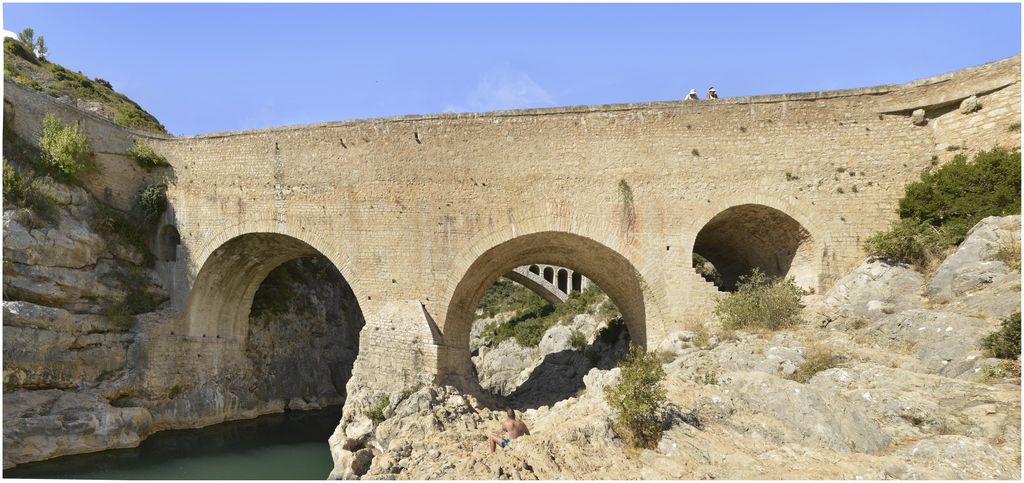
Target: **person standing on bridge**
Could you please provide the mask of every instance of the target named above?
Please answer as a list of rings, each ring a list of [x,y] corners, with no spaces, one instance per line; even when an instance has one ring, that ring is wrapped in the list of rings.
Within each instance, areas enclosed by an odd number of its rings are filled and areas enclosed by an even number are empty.
[[[718,96],[715,88],[712,85],[709,90],[706,97],[707,100],[718,99]]]
[[[699,100],[696,89],[691,89],[688,94],[685,100]]]
[[[511,440],[513,440],[521,436],[530,434],[529,430],[524,422],[516,419],[514,410],[510,408],[506,412],[508,419],[503,423],[501,432],[494,434],[490,434],[488,439],[490,451],[495,452],[496,446],[500,445],[501,449],[509,446]],[[499,436],[503,433],[508,433],[508,436]]]

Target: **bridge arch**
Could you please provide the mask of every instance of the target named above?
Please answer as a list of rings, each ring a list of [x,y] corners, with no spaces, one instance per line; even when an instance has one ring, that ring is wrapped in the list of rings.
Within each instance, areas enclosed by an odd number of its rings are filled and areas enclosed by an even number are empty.
[[[289,234],[272,231],[259,231],[245,232],[239,227],[232,227],[210,242],[197,261],[198,270],[188,294],[185,312],[186,334],[191,337],[226,340],[243,346],[248,332],[248,319],[253,300],[257,290],[271,271],[288,261],[303,257],[322,255],[330,261],[354,291],[354,287],[334,254],[319,249],[309,242]]]
[[[794,277],[798,286],[820,290],[825,242],[817,220],[803,216],[800,211],[791,205],[759,199],[754,202],[744,202],[728,205],[720,209],[697,230],[691,243],[693,253],[701,255],[714,265],[721,279],[721,290],[731,290],[735,288],[738,278],[756,268],[771,276]]]
[[[620,309],[634,344],[645,346],[647,334],[647,310],[644,291],[645,284],[640,273],[629,260],[615,250],[591,238],[563,231],[543,231],[519,236],[497,244],[483,252],[464,270],[451,295],[442,328],[444,345],[461,353],[468,347],[470,331],[476,308],[484,294],[497,279],[518,266],[533,264],[549,264],[567,268],[581,273],[602,288]]]

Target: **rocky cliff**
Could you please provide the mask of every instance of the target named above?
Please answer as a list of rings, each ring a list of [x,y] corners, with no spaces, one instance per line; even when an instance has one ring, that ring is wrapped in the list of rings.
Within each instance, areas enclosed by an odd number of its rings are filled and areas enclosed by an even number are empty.
[[[984,219],[929,279],[907,267],[870,259],[836,284],[827,294],[806,296],[805,323],[794,329],[770,333],[720,333],[710,326],[675,333],[657,350],[664,364],[670,406],[665,410],[665,434],[656,450],[628,451],[611,429],[611,411],[602,398],[602,388],[616,380],[619,369],[592,368],[582,379],[584,390],[567,398],[520,412],[533,434],[513,441],[510,448],[489,454],[485,434],[497,431],[505,415],[488,394],[461,391],[452,386],[428,386],[385,397],[357,393],[346,404],[344,419],[330,442],[336,463],[332,478],[454,479],[764,479],[1020,479],[1020,362],[991,359],[979,347],[981,338],[999,328],[1000,319],[1020,310],[1020,273],[995,258],[999,248],[1020,237],[1020,216]],[[529,354],[517,360],[502,356],[489,361],[485,351],[482,365],[507,363],[515,377],[497,379],[481,374],[481,380],[502,392],[535,357]],[[376,420],[365,415],[373,400],[386,402]]]

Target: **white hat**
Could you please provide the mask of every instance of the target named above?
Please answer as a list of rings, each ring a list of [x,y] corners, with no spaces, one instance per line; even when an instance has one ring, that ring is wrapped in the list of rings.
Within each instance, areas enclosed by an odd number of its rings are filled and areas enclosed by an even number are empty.
[[[714,92],[716,89],[713,87],[712,87],[708,90]]]
[[[691,89],[689,93],[692,94],[696,94],[696,89]]]

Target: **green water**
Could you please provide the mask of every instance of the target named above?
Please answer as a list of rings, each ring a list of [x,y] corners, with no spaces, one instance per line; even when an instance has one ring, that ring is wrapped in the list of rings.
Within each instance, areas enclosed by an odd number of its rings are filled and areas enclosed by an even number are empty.
[[[327,442],[340,418],[341,406],[316,411],[294,412],[264,416],[253,420],[230,422],[200,429],[159,432],[149,437],[138,448],[111,450],[88,454],[67,456],[40,462],[24,464],[2,472],[4,478],[144,479],[290,479],[325,480],[333,466]]]

